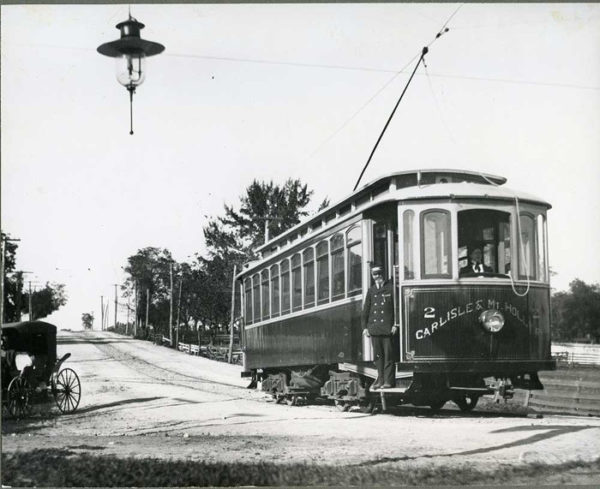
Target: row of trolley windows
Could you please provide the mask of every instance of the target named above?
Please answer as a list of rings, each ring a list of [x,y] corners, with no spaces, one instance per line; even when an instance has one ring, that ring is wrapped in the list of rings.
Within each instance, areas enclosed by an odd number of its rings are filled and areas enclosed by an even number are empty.
[[[359,224],[321,241],[316,244],[294,254],[244,280],[245,308],[245,320],[247,324],[339,300],[362,293],[362,232]]]
[[[458,237],[457,264],[459,276],[468,276],[470,263],[469,258],[475,249],[481,251],[482,263],[488,273],[503,276],[511,275],[516,278],[547,281],[546,232],[545,219],[543,215],[521,214],[517,228],[518,241],[514,246],[511,242],[511,216],[508,212],[486,209],[471,209],[457,212]],[[408,210],[403,213],[403,227],[404,279],[413,279],[416,275],[415,269],[417,261],[416,253],[420,252],[422,278],[451,278],[453,273],[452,267],[451,238],[451,214],[445,210],[436,209],[420,213],[421,247],[416,239],[416,218],[414,210]],[[519,258],[518,270],[512,270],[513,251],[516,247]]]

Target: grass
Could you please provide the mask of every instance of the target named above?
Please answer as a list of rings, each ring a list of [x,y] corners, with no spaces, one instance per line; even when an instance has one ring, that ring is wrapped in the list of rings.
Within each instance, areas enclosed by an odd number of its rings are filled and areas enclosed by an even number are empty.
[[[539,464],[512,466],[504,466],[492,472],[485,472],[468,467],[451,468],[447,466],[413,469],[399,467],[347,466],[327,466],[310,464],[238,463],[213,463],[182,461],[168,461],[153,459],[121,459],[114,456],[99,456],[75,453],[65,449],[40,449],[24,453],[2,454],[2,484],[10,486],[36,487],[110,487],[235,486],[338,486],[393,485],[397,486],[426,485],[454,485],[497,484],[541,480],[550,476],[567,476],[569,471],[586,471],[600,474],[600,458],[594,462],[571,462],[554,466]]]

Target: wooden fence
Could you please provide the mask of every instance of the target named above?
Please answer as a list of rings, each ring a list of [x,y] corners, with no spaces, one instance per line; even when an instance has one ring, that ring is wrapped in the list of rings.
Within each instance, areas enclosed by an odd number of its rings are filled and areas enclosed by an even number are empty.
[[[572,343],[552,343],[552,356],[556,358],[559,363],[563,363],[571,365],[593,365],[600,366],[600,345],[594,344]]]

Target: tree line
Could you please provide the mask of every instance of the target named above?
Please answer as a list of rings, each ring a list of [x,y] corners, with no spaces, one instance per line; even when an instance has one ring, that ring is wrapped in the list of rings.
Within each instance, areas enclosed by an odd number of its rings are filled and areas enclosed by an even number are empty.
[[[9,234],[1,233],[3,260],[3,306],[2,323],[19,322],[24,315],[29,313],[31,307],[31,320],[43,318],[49,315],[67,303],[67,296],[64,284],[47,282],[41,287],[36,286],[31,292],[29,286],[26,287],[27,281],[25,277],[25,272],[16,269],[16,260],[18,245]]]
[[[196,332],[200,329],[216,332],[228,330],[231,321],[232,283],[234,269],[240,271],[243,264],[257,258],[254,249],[265,242],[266,237],[274,237],[299,223],[302,218],[308,215],[313,192],[298,179],[290,179],[281,185],[270,182],[253,181],[244,191],[237,206],[225,205],[223,215],[211,218],[203,228],[206,250],[204,254],[197,253],[191,262],[176,262],[168,249],[146,247],[129,257],[124,268],[126,279],[121,288],[124,297],[128,298],[128,309],[131,313],[139,336],[159,333],[169,336],[169,324],[182,325],[183,334]],[[326,198],[318,209],[329,205]],[[239,308],[239,296],[235,301]]]

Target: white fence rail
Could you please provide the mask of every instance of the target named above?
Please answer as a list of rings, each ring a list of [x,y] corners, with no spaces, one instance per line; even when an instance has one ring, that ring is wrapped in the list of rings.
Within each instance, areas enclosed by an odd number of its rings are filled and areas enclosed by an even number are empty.
[[[593,365],[600,365],[600,345],[594,344],[570,343],[553,343],[551,349],[552,356],[558,360],[570,364]]]

